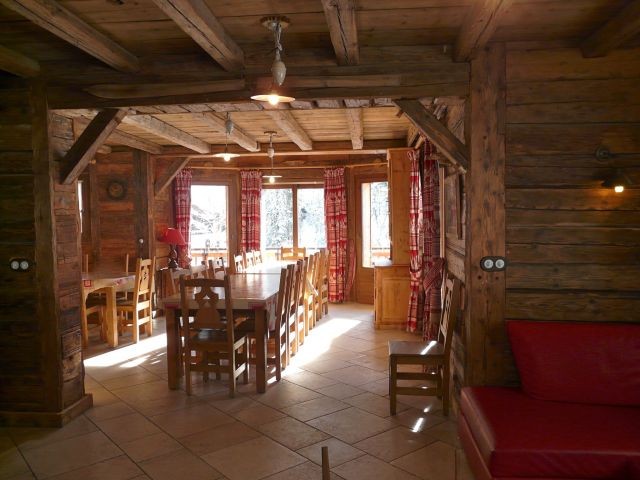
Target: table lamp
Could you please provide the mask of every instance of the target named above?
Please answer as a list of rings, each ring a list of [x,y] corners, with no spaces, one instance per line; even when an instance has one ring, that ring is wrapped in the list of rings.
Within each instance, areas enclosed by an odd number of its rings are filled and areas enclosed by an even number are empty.
[[[187,245],[180,231],[174,228],[167,228],[161,236],[159,240],[170,245],[169,261],[168,266],[169,268],[174,269],[178,268],[177,257],[177,252],[175,248],[177,246],[182,246]]]

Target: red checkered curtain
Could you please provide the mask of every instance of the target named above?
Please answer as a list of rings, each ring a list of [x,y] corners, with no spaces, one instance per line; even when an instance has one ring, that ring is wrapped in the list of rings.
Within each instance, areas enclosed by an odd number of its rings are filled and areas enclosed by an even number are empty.
[[[189,255],[190,241],[190,224],[191,202],[191,194],[192,174],[189,169],[182,169],[176,176],[173,181],[174,193],[174,206],[175,228],[180,231],[187,245],[177,247],[178,253],[178,264],[183,268],[189,267],[190,261]]]
[[[249,171],[240,171],[241,179],[241,250],[247,252],[254,250],[260,250],[260,224],[261,220],[260,211],[261,200],[262,178],[261,172],[256,170]]]
[[[324,205],[327,246],[330,252],[329,263],[329,289],[328,296],[330,302],[340,302],[345,301],[347,273],[347,247],[348,243],[347,232],[347,200],[344,173],[344,168],[325,169],[324,176]]]
[[[436,148],[426,139],[422,148],[423,167],[422,186],[423,241],[423,256],[422,260],[424,280],[430,280],[422,284],[425,289],[423,313],[423,339],[428,340],[436,339],[441,315],[441,292],[443,263],[440,257],[440,216],[438,163],[435,158]]]
[[[422,201],[421,197],[420,164],[417,152],[409,150],[408,154],[410,165],[410,188],[409,193],[410,197],[409,212],[409,242],[410,264],[410,294],[406,330],[415,333],[422,321],[422,288],[421,284],[422,274],[421,241],[421,233],[422,223],[421,213]]]

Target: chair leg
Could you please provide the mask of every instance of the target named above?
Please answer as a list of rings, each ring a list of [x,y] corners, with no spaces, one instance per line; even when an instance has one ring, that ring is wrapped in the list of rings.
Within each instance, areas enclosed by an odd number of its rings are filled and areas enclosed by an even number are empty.
[[[230,352],[229,365],[230,379],[229,377],[230,386],[229,384],[230,392],[230,397],[235,397],[236,387],[236,364],[237,360],[236,356],[236,352],[234,348],[232,348],[233,352]]]
[[[250,338],[246,337],[244,349],[245,358],[244,359],[245,364],[245,368],[243,376],[244,384],[248,384],[249,382],[249,368],[250,362],[249,364],[250,352]]]
[[[185,349],[184,367],[185,373],[185,382],[187,396],[192,394],[191,373],[190,368],[191,356],[191,352]]]
[[[81,310],[81,326],[82,346],[87,348],[89,335],[88,332],[88,322],[86,312],[86,305],[82,299]]]
[[[450,374],[448,366],[444,366],[442,373],[443,376],[442,381],[442,395],[443,415],[448,417],[449,409],[449,380]]]
[[[134,310],[132,313],[132,335],[134,343],[138,343],[139,341],[139,331],[140,327],[138,323],[138,312]]]
[[[396,389],[397,385],[397,358],[393,356],[390,356],[389,361],[390,362],[389,367],[390,370],[389,375],[389,387],[390,409],[390,415],[396,415],[397,399],[397,393]]]

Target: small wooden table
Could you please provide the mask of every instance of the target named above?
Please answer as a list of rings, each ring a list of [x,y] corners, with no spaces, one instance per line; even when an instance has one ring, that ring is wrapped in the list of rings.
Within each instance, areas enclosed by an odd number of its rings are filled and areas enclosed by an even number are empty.
[[[240,315],[251,317],[255,319],[256,354],[256,388],[258,393],[266,392],[267,352],[267,338],[269,319],[269,313],[275,305],[279,291],[279,277],[275,275],[260,275],[230,274],[230,284],[233,300],[232,309]],[[165,310],[167,342],[167,354],[168,384],[170,389],[179,389],[179,378],[181,374],[181,361],[178,350],[178,346],[181,339],[178,319],[181,315],[181,303],[180,294],[178,293],[160,300],[161,307]],[[218,308],[224,311],[225,305],[224,289],[215,289],[219,296]],[[190,310],[196,311],[199,305],[191,298],[189,304]]]
[[[105,318],[106,324],[107,342],[110,347],[118,347],[118,341],[117,317],[116,306],[116,291],[125,289],[132,288],[135,280],[135,274],[124,272],[105,272],[98,271],[94,272],[82,273],[82,298],[81,313],[83,316],[87,298],[89,294],[98,290],[103,290],[106,294],[106,311]],[[88,335],[85,331],[83,334]]]

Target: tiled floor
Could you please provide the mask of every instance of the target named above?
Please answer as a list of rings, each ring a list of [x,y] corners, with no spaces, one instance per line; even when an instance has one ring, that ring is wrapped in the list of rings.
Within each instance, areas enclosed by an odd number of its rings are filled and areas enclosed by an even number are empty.
[[[15,428],[0,429],[0,480],[33,478],[111,480],[140,479],[216,479],[247,480],[267,478],[273,480],[320,479],[321,446],[328,445],[333,478],[347,480],[386,479],[472,480],[457,438],[455,423],[442,417],[438,400],[430,397],[401,397],[397,417],[388,416],[386,342],[392,338],[416,338],[402,332],[373,330],[371,306],[348,304],[331,306],[331,313],[313,330],[281,382],[269,384],[267,394],[255,395],[255,384],[241,385],[237,398],[229,399],[225,382],[198,382],[191,398],[181,391],[170,391],[166,384],[165,339],[162,318],[158,319],[154,337],[108,352],[102,347],[93,348],[93,357],[86,360],[86,391],[93,393],[95,407],[60,430]]]

